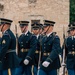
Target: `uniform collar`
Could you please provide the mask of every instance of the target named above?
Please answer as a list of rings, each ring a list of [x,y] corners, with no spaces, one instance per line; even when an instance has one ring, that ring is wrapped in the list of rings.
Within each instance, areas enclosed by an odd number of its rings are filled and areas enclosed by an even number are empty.
[[[10,29],[6,29],[3,33],[4,35],[7,31],[8,30]]]
[[[75,36],[71,36],[72,40],[75,38]]]
[[[38,40],[39,35],[40,34],[36,35],[36,36]]]
[[[25,33],[25,36],[28,32],[28,29]]]
[[[75,38],[75,34],[74,36],[71,37],[74,38]]]
[[[48,38],[52,33],[52,32],[48,34],[46,34]]]

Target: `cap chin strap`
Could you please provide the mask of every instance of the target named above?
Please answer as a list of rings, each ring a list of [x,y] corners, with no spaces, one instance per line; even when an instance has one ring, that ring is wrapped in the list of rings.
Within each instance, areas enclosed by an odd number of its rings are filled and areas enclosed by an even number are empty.
[[[50,26],[49,26],[45,33],[45,36],[48,30],[49,30]]]
[[[5,24],[4,23],[1,29],[1,32],[3,28]]]
[[[40,30],[39,28],[38,35],[40,31]]]
[[[24,27],[24,29],[22,33],[24,33],[26,29],[26,27]]]

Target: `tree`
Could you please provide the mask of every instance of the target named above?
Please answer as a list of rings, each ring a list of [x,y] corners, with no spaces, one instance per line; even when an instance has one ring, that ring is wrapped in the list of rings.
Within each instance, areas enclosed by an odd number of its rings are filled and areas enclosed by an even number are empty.
[[[75,0],[70,0],[70,23],[71,23],[75,21]]]

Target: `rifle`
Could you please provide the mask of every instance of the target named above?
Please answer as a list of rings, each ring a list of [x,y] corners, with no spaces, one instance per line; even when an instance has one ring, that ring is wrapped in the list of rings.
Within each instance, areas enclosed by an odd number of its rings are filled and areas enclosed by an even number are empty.
[[[66,44],[65,39],[65,30],[63,26],[63,41],[64,39],[63,48],[63,53],[62,64],[62,69],[63,67],[62,71],[63,69],[62,75],[65,75],[65,70],[66,66],[65,61],[66,56],[65,53],[65,48]]]
[[[18,36],[17,29],[17,25],[15,25],[15,29],[16,39],[16,53],[18,56]]]
[[[40,35],[40,41],[39,39],[40,45],[39,57],[38,66],[38,70],[37,75],[39,75],[39,72],[41,60],[41,55],[42,43],[42,37]]]

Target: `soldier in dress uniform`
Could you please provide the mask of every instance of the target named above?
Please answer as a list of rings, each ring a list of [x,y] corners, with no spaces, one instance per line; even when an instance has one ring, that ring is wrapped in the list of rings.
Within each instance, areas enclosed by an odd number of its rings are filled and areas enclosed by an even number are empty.
[[[12,22],[13,21],[8,19],[2,18],[0,18],[0,29],[2,33],[1,45],[0,52],[0,63],[3,63],[1,64],[2,66],[3,67],[0,66],[2,71],[2,75],[9,75],[9,70],[10,72],[10,74],[15,75],[15,68],[18,67],[20,62],[19,63],[19,59],[16,54],[16,39],[13,33],[10,29],[10,27]]]
[[[32,71],[31,73],[32,69],[32,65],[35,63],[33,63],[33,59],[35,52],[37,43],[36,38],[36,36],[35,36],[28,31],[28,27],[29,21],[19,21],[19,23],[21,30],[22,33],[19,38],[18,41],[19,44],[18,45],[19,49],[18,47],[18,56],[22,59],[22,63],[21,64],[16,70],[16,75],[23,75],[24,72],[24,75],[32,75]]]
[[[37,74],[39,63],[39,56],[40,52],[41,48],[40,50],[41,42],[41,41],[43,37],[40,33],[41,25],[37,23],[35,23],[30,26],[32,26],[32,30],[33,34],[37,37],[37,45],[34,58],[34,64],[33,71],[34,75],[38,75]]]
[[[60,65],[59,54],[61,53],[60,40],[58,36],[53,33],[53,29],[55,22],[54,21],[44,20],[44,26],[43,24],[44,28],[44,31],[46,35],[43,39],[42,42],[42,49],[41,53],[42,51],[42,56],[41,60],[40,69],[39,69],[37,74],[40,75],[57,75],[57,69],[59,69]]]
[[[75,75],[75,24],[74,23],[70,24],[70,27],[69,28],[71,33],[69,34],[71,35],[66,38],[66,43],[65,41],[66,45],[65,43],[66,56],[66,59],[67,57],[66,63],[68,71],[68,74],[71,75]]]

